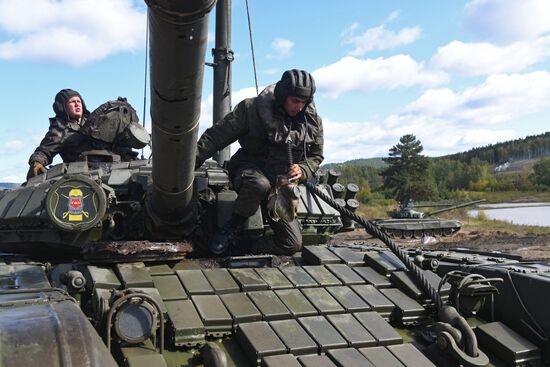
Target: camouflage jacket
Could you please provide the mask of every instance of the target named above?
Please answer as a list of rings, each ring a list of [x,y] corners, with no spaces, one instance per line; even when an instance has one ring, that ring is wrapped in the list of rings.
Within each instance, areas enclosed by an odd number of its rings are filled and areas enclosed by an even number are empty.
[[[116,147],[111,144],[95,139],[82,132],[82,126],[75,121],[65,121],[59,117],[50,118],[50,126],[48,131],[35,151],[29,158],[29,164],[31,165],[35,162],[39,162],[45,166],[51,164],[55,155],[59,154],[65,163],[73,162],[85,159],[82,155],[83,152],[92,151],[105,151],[114,153],[120,156],[121,160],[130,160],[135,159],[137,153],[128,148]],[[86,117],[83,121],[86,123]]]
[[[197,165],[201,164],[216,152],[238,140],[241,147],[232,157],[229,164],[230,172],[240,166],[250,164],[260,168],[272,181],[277,174],[285,174],[288,169],[288,158],[286,144],[287,139],[291,140],[293,162],[298,164],[302,170],[301,182],[310,179],[323,160],[323,132],[322,121],[313,103],[309,104],[303,112],[292,118],[287,115],[281,106],[276,106],[274,93],[274,84],[264,90],[258,97],[246,99],[237,105],[234,110],[213,126],[205,131],[197,143]]]

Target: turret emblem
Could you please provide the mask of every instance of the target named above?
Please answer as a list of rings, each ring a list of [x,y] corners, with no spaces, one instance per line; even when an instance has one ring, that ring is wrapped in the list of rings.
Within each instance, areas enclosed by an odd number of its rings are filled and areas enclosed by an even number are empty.
[[[64,230],[73,231],[82,231],[90,229],[98,224],[104,218],[106,210],[106,197],[105,193],[99,184],[85,176],[77,176],[79,177],[64,178],[55,183],[50,190],[46,198],[48,214],[54,225]]]

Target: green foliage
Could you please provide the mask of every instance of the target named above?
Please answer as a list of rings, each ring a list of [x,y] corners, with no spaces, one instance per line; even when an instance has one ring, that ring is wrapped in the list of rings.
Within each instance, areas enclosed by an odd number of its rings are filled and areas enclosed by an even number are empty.
[[[483,195],[485,193],[478,193],[465,190],[456,190],[454,191],[449,191],[447,192],[445,197],[442,197],[442,199],[454,201],[459,202],[463,202],[476,200],[484,198]]]
[[[349,165],[360,166],[366,166],[378,169],[387,167],[387,163],[385,162],[384,162],[383,158],[369,158],[367,159],[357,159],[346,161],[345,163]]]
[[[338,168],[344,166],[366,166],[371,167],[376,169],[385,168],[387,167],[387,163],[384,162],[383,158],[362,158],[360,159],[355,159],[347,161],[343,163],[333,163],[323,164],[323,168],[329,169],[332,168]]]
[[[380,169],[371,166],[357,165],[342,165],[337,168],[341,171],[340,181],[343,185],[347,185],[349,183],[353,183],[359,186],[360,190],[357,194],[356,199],[364,204],[371,200],[373,195],[372,190],[378,189],[381,185]]]
[[[341,175],[340,179],[344,184],[351,183],[362,184],[365,180],[368,186],[376,190],[381,184],[380,169],[368,166],[348,165],[350,166],[340,166],[339,169],[342,175]]]
[[[398,144],[390,149],[389,158],[358,159],[342,164],[331,164],[323,167],[336,167],[342,171],[341,184],[354,183],[359,185],[360,190],[356,198],[363,203],[378,203],[386,198],[394,198],[405,203],[410,196],[414,201],[428,200],[451,200],[466,201],[493,197],[498,198],[507,196],[507,193],[522,192],[531,194],[536,191],[542,192],[550,188],[550,158],[542,159],[537,164],[514,165],[523,169],[517,170],[495,174],[493,162],[500,163],[499,159],[506,160],[510,158],[520,159],[536,157],[550,153],[550,133],[543,134],[485,147],[477,148],[470,151],[439,158],[430,158],[420,155],[423,149],[421,143],[412,135],[402,136]]]
[[[491,191],[527,191],[534,190],[535,186],[530,178],[531,174],[531,169],[527,169],[519,172],[501,173],[493,177],[493,182],[491,186]]]
[[[529,176],[530,181],[544,189],[550,189],[550,158],[545,158],[537,162],[533,167],[533,174]]]
[[[483,147],[474,148],[468,151],[454,154],[443,157],[444,158],[469,162],[474,159],[476,159],[487,162],[491,164],[498,164],[512,160],[523,160],[541,157],[550,154],[550,131],[546,133],[527,137],[523,139],[518,139],[511,141],[490,145]]]
[[[475,219],[482,221],[487,220],[487,216],[485,212],[483,210],[479,210],[477,214],[477,218]]]
[[[452,191],[462,189],[468,189],[478,191],[483,191],[488,189],[492,183],[492,176],[491,176],[488,163],[475,159],[468,163],[462,161],[445,158],[446,159],[438,159],[434,160],[434,178],[438,187],[443,191],[447,190]]]
[[[432,161],[428,158],[422,155],[423,148],[420,141],[418,141],[414,135],[410,134],[401,137],[399,143],[391,148],[389,153],[389,157],[383,160],[390,166],[380,173],[384,179],[383,188],[389,191],[398,201],[403,203],[411,199],[416,201],[421,200],[429,200],[437,198],[437,190],[436,183],[432,174]]]

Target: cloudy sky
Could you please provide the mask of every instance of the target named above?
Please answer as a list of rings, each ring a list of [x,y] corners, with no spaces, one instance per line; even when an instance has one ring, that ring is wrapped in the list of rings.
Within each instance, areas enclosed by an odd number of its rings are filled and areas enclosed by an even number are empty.
[[[250,7],[259,84],[263,86],[276,82],[285,69],[299,68],[311,71],[317,82],[316,104],[325,124],[325,162],[340,162],[351,159],[385,156],[401,135],[413,133],[422,141],[427,155],[436,156],[550,131],[550,0],[457,0],[453,1],[351,0],[340,2],[325,0],[284,0],[272,1],[250,0]],[[54,95],[62,88],[72,88],[81,92],[90,110],[107,100],[126,96],[143,119],[146,8],[143,2],[128,0],[0,0],[0,181],[22,182],[28,168],[27,160],[47,130]],[[237,55],[233,64],[234,104],[247,97],[255,95],[254,80],[244,0],[234,0],[232,47]],[[211,72],[206,71],[203,97],[201,131],[211,124]],[[146,112],[146,124],[151,121]],[[212,61],[208,50],[207,61]]]

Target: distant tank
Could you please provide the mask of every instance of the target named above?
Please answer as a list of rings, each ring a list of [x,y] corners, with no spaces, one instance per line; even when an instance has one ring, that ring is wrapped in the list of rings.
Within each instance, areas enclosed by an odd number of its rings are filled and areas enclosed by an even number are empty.
[[[57,165],[18,188],[0,192],[0,366],[82,367],[281,366],[418,366],[427,367],[539,365],[550,361],[550,327],[547,298],[550,293],[549,263],[523,263],[512,257],[451,251],[400,250],[378,227],[354,215],[356,186],[335,189],[337,172],[329,172],[327,183],[302,185],[298,212],[303,228],[304,251],[292,257],[257,255],[219,258],[200,251],[208,235],[229,217],[236,195],[222,166],[212,160],[195,172],[194,157],[208,26],[207,19],[214,0],[148,0],[151,71],[152,159],[110,164],[100,169],[90,169],[85,162]],[[360,223],[391,249],[338,242],[322,245],[333,233],[353,228],[348,218]],[[261,209],[247,222],[246,236],[269,236]],[[224,67],[232,58],[231,49],[216,36],[215,67]],[[217,1],[216,34],[228,24],[229,1]],[[229,76],[216,69],[221,75],[218,86],[222,96],[227,96]]]
[[[425,235],[434,236],[450,236],[459,231],[462,225],[461,221],[450,219],[432,218],[433,215],[452,210],[477,204],[486,200],[482,199],[454,205],[449,205],[441,209],[426,213],[415,210],[413,208],[427,207],[431,205],[415,206],[411,200],[397,211],[388,212],[392,219],[378,219],[373,222],[377,225],[389,236],[395,238],[420,238]]]

